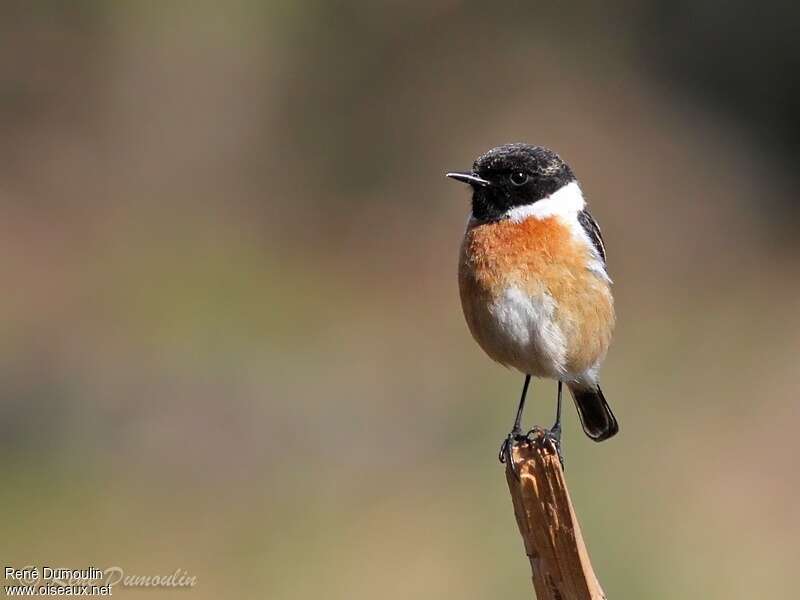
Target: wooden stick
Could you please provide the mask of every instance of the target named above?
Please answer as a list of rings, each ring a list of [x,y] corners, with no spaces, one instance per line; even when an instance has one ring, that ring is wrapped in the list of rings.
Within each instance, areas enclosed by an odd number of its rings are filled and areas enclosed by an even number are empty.
[[[534,590],[538,600],[602,600],[607,599],[593,570],[564,478],[563,470],[553,445],[541,431],[532,436],[532,441],[515,444],[511,457],[518,473],[512,471],[511,465],[506,464],[506,476],[517,521],[531,565]]]

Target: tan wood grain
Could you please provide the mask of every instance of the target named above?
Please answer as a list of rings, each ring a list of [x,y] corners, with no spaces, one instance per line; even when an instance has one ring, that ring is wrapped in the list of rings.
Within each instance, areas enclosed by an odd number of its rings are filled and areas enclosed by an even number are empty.
[[[512,459],[519,475],[513,472],[510,465],[506,464],[506,476],[518,525],[531,566],[534,590],[538,600],[604,600],[606,597],[593,570],[566,484],[562,467],[553,444],[539,431],[529,442],[516,444],[512,451]]]

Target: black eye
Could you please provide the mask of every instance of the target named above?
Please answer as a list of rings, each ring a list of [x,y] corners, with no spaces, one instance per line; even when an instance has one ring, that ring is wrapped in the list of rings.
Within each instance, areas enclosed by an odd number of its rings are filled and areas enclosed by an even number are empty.
[[[516,186],[521,186],[528,182],[529,177],[526,173],[522,172],[513,172],[509,178],[512,184]]]

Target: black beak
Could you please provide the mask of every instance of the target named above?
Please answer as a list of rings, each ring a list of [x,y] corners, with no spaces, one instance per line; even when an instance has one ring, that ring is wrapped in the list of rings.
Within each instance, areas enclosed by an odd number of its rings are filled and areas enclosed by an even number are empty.
[[[446,174],[446,177],[468,184],[474,187],[486,187],[492,184],[489,181],[481,178],[470,172],[451,172]]]

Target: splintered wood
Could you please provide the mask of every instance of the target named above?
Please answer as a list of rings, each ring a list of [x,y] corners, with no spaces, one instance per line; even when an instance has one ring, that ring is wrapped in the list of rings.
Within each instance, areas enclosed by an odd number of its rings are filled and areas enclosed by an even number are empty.
[[[569,494],[560,462],[552,444],[539,432],[527,443],[516,444],[512,451],[512,459],[517,471],[513,472],[510,465],[506,465],[506,476],[518,525],[531,566],[534,589],[538,600],[604,600],[606,597],[594,573]]]

